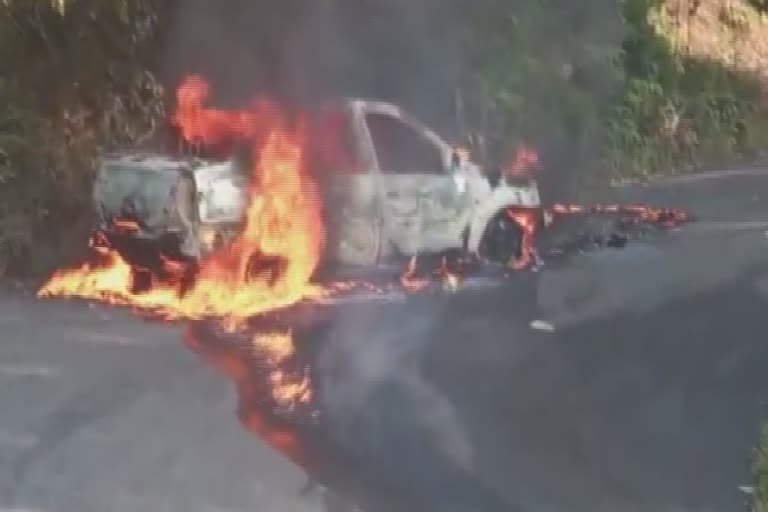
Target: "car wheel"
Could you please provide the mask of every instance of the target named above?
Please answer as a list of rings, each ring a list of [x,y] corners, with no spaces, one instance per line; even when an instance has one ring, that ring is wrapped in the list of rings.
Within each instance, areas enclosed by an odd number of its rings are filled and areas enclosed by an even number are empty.
[[[265,283],[270,287],[274,286],[285,273],[288,267],[288,261],[281,256],[269,256],[259,253],[255,253],[249,257],[246,265],[245,274],[245,280],[250,283],[257,282]]]
[[[480,256],[491,261],[506,264],[510,261],[519,259],[522,255],[522,249],[524,232],[522,226],[508,216],[505,212],[501,212],[492,219],[486,229],[480,249]]]

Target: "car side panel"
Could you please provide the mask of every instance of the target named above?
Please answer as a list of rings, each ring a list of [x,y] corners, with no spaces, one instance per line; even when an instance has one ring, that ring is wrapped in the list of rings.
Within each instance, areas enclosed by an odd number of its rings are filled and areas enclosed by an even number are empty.
[[[477,254],[487,225],[498,212],[506,208],[514,207],[536,209],[541,207],[538,187],[535,181],[531,180],[526,186],[502,186],[495,188],[489,196],[476,207],[471,220],[467,250]]]
[[[435,145],[436,149],[442,153],[444,150],[443,143],[421,125],[408,118],[395,106],[361,102],[356,105],[357,129],[363,151],[367,156],[377,188],[377,197],[382,217],[383,228],[383,237],[386,243],[391,244],[400,252],[407,255],[435,249],[424,236],[426,202],[431,200],[430,191],[439,188],[438,184],[444,176],[437,176],[433,173],[420,173],[418,168],[412,173],[394,174],[380,168],[372,135],[365,121],[366,113],[382,114],[398,120],[420,134]]]
[[[380,175],[380,192],[382,204],[384,231],[385,238],[395,245],[399,251],[405,254],[415,254],[425,249],[423,245],[423,206],[424,196],[422,191],[426,185],[425,175],[413,174],[407,175]]]
[[[368,173],[348,175],[339,174],[330,180],[329,189],[326,193],[324,208],[328,234],[327,250],[329,259],[339,263],[358,265],[366,265],[375,264],[379,255],[381,240],[381,225],[374,177]]]
[[[422,210],[420,214],[422,225],[422,245],[424,251],[439,251],[456,248],[461,248],[463,241],[462,236],[472,212],[472,199],[463,175],[462,174],[431,175],[425,176],[421,199]]]

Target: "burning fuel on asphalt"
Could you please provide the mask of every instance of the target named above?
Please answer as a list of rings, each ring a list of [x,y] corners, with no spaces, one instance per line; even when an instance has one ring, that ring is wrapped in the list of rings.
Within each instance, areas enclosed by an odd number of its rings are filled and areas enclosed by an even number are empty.
[[[73,296],[107,301],[153,311],[165,317],[195,319],[209,316],[242,318],[285,306],[319,293],[320,289],[308,283],[319,261],[324,234],[320,216],[320,199],[314,183],[308,178],[304,156],[306,134],[300,120],[292,128],[276,104],[260,99],[247,110],[230,112],[208,108],[204,105],[209,95],[208,85],[201,77],[190,77],[180,86],[177,94],[178,108],[173,120],[188,142],[210,144],[236,139],[249,140],[256,156],[248,207],[240,234],[232,243],[202,263],[191,290],[181,295],[175,282],[153,283],[147,291],[132,293],[132,272],[130,267],[114,249],[97,247],[104,258],[101,264],[87,263],[78,269],[60,271],[39,291],[40,296]],[[253,261],[265,256],[283,263],[275,273],[252,273],[250,266]]]

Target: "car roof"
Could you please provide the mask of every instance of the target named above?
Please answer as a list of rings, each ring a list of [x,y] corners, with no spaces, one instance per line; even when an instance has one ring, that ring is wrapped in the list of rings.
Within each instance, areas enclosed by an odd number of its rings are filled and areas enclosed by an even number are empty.
[[[211,164],[206,160],[194,157],[186,157],[182,156],[176,157],[160,153],[140,152],[127,152],[125,153],[111,153],[105,154],[101,160],[103,165],[116,166],[129,166],[133,168],[141,167],[147,170],[155,170],[160,172],[178,168],[182,166],[187,166],[193,169],[202,165]]]
[[[337,110],[347,108],[354,110],[360,110],[368,112],[377,112],[386,113],[398,116],[407,114],[402,108],[394,104],[385,101],[366,98],[350,97],[344,99],[328,101],[321,105],[321,110]]]

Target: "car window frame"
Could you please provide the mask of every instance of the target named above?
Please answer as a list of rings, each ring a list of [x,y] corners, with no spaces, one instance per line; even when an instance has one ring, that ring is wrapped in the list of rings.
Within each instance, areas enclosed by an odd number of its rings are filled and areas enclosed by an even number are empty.
[[[417,175],[444,176],[449,175],[449,168],[446,161],[447,147],[445,143],[424,124],[396,107],[388,105],[365,105],[360,110],[360,121],[364,127],[376,168],[380,174],[388,176],[413,176]],[[382,168],[374,137],[367,120],[369,115],[379,115],[390,118],[413,131],[415,135],[434,148],[437,153],[440,166],[438,170],[432,172],[428,169],[415,169],[404,172],[392,172]]]

